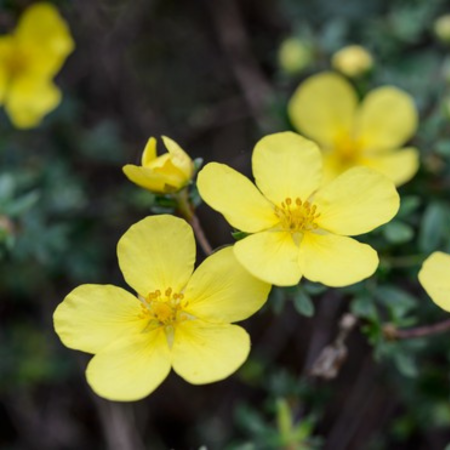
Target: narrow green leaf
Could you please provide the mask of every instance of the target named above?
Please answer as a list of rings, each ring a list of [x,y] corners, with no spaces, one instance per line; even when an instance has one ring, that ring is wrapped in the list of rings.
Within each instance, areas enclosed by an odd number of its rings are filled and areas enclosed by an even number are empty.
[[[307,317],[313,317],[315,309],[312,301],[308,294],[303,290],[298,290],[295,294],[293,298],[293,303],[295,308],[298,313]]]
[[[394,244],[398,244],[405,243],[411,240],[414,235],[414,231],[411,226],[401,221],[397,220],[398,221],[393,221],[385,225],[382,229],[383,234],[386,239],[390,242]]]

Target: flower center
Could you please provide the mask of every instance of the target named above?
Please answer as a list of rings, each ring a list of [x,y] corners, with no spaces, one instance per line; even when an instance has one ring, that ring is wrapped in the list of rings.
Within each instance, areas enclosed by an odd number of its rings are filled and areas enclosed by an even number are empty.
[[[337,136],[334,142],[334,155],[337,163],[343,168],[348,168],[356,164],[361,156],[362,143],[345,133]]]
[[[184,300],[184,295],[181,293],[174,293],[172,288],[168,287],[163,293],[159,290],[149,293],[145,299],[142,299],[142,311],[141,316],[142,318],[146,317],[149,319],[149,323],[158,326],[169,326],[179,321],[183,321],[191,318],[187,313],[183,312],[183,308],[187,306],[188,302]]]
[[[286,198],[284,202],[281,203],[281,207],[275,206],[275,213],[280,220],[280,224],[283,230],[293,234],[313,230],[319,228],[315,221],[321,215],[317,211],[316,205],[313,205],[307,201],[302,202],[300,198],[296,198],[294,201],[290,198]]]
[[[28,59],[26,55],[23,51],[13,47],[10,51],[5,54],[2,62],[6,68],[8,72],[9,77],[13,78],[22,74],[26,69],[28,65]]]

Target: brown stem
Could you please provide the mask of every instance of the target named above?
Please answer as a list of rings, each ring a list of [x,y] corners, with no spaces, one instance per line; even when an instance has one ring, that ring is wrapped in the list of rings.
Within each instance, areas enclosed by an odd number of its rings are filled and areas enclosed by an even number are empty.
[[[195,235],[199,244],[203,251],[207,256],[213,253],[213,249],[206,236],[200,222],[197,217],[193,208],[190,202],[187,189],[185,189],[174,195],[178,204],[178,210],[181,216],[185,218],[189,223],[192,227]]]
[[[398,329],[391,325],[384,326],[383,331],[386,338],[390,340],[409,339],[417,338],[440,333],[450,331],[450,319],[434,324],[408,329]]]
[[[195,214],[194,213],[189,221],[189,222],[192,227],[194,231],[194,233],[202,249],[207,256],[213,253],[213,249],[206,237],[206,236],[200,222]]]

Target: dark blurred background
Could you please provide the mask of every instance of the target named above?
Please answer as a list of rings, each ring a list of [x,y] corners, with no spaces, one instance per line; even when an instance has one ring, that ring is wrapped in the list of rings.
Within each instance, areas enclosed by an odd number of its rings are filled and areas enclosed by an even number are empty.
[[[449,355],[448,335],[389,343],[382,330],[386,321],[400,327],[432,322],[445,318],[420,289],[416,277],[422,258],[432,250],[450,248],[449,172],[450,139],[447,98],[450,67],[446,60],[450,49],[433,35],[433,22],[450,9],[450,4],[442,0],[353,0],[339,3],[332,0],[194,0],[186,2],[171,0],[55,1],[70,28],[77,47],[56,79],[64,94],[63,103],[32,131],[15,130],[2,111],[0,126],[0,449],[134,450],[152,449],[284,449],[368,450],[396,449],[443,450],[450,441]],[[380,84],[395,84],[414,95],[421,117],[421,127],[414,143],[421,148],[423,167],[415,180],[400,189],[405,205],[397,229],[377,232],[371,239],[383,258],[377,277],[354,288],[331,290],[307,282],[298,290],[274,290],[266,307],[243,324],[253,337],[251,358],[237,374],[222,382],[206,386],[192,386],[172,374],[150,398],[131,404],[112,403],[98,398],[85,383],[84,369],[90,356],[65,349],[52,329],[52,312],[68,292],[81,283],[105,283],[126,286],[117,267],[115,245],[129,226],[151,212],[153,196],[130,183],[120,171],[124,164],[137,163],[149,136],[169,135],[194,158],[223,162],[249,175],[252,146],[266,133],[290,129],[285,104],[299,82],[310,75],[329,68],[332,53],[351,43],[363,44],[376,60],[372,72],[356,83],[360,94]],[[346,332],[347,357],[335,378],[328,380],[310,373],[324,347]],[[233,241],[227,222],[203,204],[197,213],[214,248]],[[294,74],[279,63],[278,50],[285,39],[295,37],[311,51],[308,62]],[[30,1],[1,0],[0,31],[9,33]],[[339,326],[340,317],[350,309],[360,320],[354,327]]]

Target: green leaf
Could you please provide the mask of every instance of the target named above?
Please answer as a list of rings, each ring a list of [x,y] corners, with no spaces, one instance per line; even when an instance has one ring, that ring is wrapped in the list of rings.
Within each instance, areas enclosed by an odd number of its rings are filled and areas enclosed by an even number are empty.
[[[443,239],[446,227],[446,211],[444,206],[438,203],[431,203],[424,212],[422,219],[419,235],[419,249],[425,253],[431,253],[431,252],[439,249]]]
[[[396,220],[398,221],[393,221],[385,225],[382,229],[383,234],[386,239],[390,242],[394,244],[398,244],[405,243],[409,241],[413,238],[414,234],[413,228],[409,225],[403,222]]]
[[[318,295],[324,293],[327,289],[327,287],[319,283],[305,282],[302,281],[303,289],[309,294],[313,296]]]
[[[231,233],[233,238],[237,241],[243,239],[249,235],[249,233],[247,233],[240,231],[234,231],[232,232]]]
[[[399,288],[392,286],[379,286],[376,291],[375,294],[377,298],[390,312],[393,320],[397,321],[403,318],[416,307],[417,300],[413,296]]]
[[[285,293],[282,289],[277,287],[273,287],[270,293],[269,298],[269,302],[271,305],[275,314],[280,314],[283,310],[286,299]]]
[[[287,440],[288,437],[291,432],[292,428],[292,422],[291,411],[288,403],[285,398],[280,398],[276,400],[277,419],[278,429],[283,439]]]
[[[436,153],[444,157],[450,157],[450,140],[442,140],[436,143],[435,149]]]
[[[40,197],[39,191],[33,191],[9,203],[6,208],[6,213],[11,217],[15,217],[19,216],[24,213],[36,204]]]
[[[378,314],[374,299],[368,296],[359,296],[353,300],[350,306],[351,311],[355,316],[366,319],[375,320],[378,318]]]
[[[418,370],[416,362],[414,358],[410,354],[398,351],[394,355],[394,362],[397,368],[401,374],[407,377],[414,377],[418,375]]]
[[[404,218],[408,216],[412,213],[415,212],[420,205],[421,201],[420,197],[416,196],[404,196],[406,197],[402,197],[399,211],[397,215],[397,217]]]
[[[194,172],[197,173],[200,169],[202,166],[204,161],[203,158],[199,158],[201,157],[194,159],[193,163],[194,167]]]
[[[14,195],[14,191],[16,187],[16,184],[12,175],[8,173],[0,175],[0,200],[5,200],[9,199]]]
[[[313,317],[315,309],[312,301],[308,294],[303,290],[298,290],[295,294],[293,298],[293,303],[295,308],[298,313],[307,317]]]

